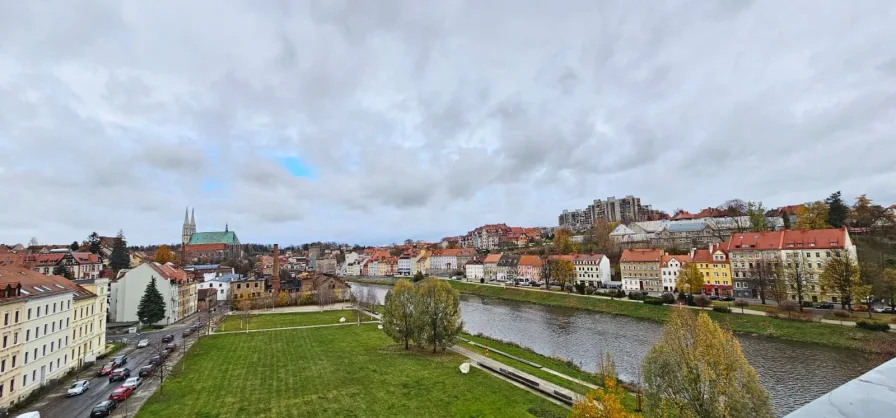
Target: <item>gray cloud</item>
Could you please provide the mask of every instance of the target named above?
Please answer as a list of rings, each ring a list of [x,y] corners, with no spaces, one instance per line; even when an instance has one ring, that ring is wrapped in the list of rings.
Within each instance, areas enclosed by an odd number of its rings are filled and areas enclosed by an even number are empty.
[[[49,243],[83,239],[91,230],[110,235],[121,227],[135,243],[177,241],[183,205],[197,206],[199,229],[217,229],[227,222],[247,241],[295,243],[319,239],[376,243],[460,233],[486,221],[550,226],[562,208],[583,207],[595,198],[632,193],[662,209],[706,207],[735,196],[779,206],[822,197],[840,188],[847,197],[867,193],[882,204],[896,202],[893,134],[896,129],[896,30],[890,25],[896,6],[886,1],[859,2],[660,2],[647,9],[620,1],[508,2],[485,3],[384,1],[140,3],[95,0],[80,3],[77,15],[39,2],[0,1],[0,184],[9,189],[0,221],[0,242],[24,242],[34,235]],[[312,168],[314,178],[295,178],[274,160],[277,156],[297,156]]]

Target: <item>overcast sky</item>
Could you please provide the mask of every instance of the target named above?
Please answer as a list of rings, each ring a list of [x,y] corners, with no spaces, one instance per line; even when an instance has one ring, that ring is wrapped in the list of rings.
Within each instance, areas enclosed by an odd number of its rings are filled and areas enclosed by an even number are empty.
[[[179,241],[185,206],[195,207],[198,231],[222,230],[226,221],[243,242],[292,243],[327,240],[377,244],[461,234],[484,223],[536,226],[555,225],[562,208],[585,208],[593,199],[632,194],[666,212],[679,207],[694,211],[733,198],[762,201],[772,207],[820,199],[839,189],[849,200],[863,192],[882,205],[896,201],[896,1],[790,1],[460,1],[115,1],[44,2],[0,0],[0,243],[27,242],[33,235],[45,244],[79,241],[92,231],[111,236],[121,227],[133,245]]]

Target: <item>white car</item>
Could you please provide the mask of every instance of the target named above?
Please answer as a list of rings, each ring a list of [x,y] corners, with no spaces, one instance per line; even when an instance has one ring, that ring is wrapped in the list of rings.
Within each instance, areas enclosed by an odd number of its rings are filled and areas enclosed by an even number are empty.
[[[80,380],[74,382],[69,388],[67,392],[67,396],[75,396],[83,394],[87,390],[89,389],[89,381],[85,380]]]
[[[122,387],[130,387],[134,389],[140,388],[138,387],[142,385],[143,379],[139,377],[129,377],[122,385]]]
[[[148,339],[143,339],[139,341],[137,345],[137,348],[144,348],[148,346],[150,342]]]

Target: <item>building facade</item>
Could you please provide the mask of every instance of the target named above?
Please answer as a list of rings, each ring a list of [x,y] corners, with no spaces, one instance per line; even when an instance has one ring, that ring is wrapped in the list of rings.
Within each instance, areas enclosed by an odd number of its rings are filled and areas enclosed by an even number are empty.
[[[0,316],[2,320],[0,331],[0,338],[2,338],[2,346],[0,346],[0,394],[0,407],[8,408],[17,402],[21,384],[20,376],[22,343],[24,334],[23,330],[25,306],[25,298],[21,291],[21,285],[17,282],[8,282],[4,281],[0,290]]]
[[[472,260],[465,265],[465,274],[467,279],[474,280],[479,280],[484,278],[484,273],[483,262],[479,260]]]
[[[677,282],[681,269],[686,266],[690,259],[690,255],[663,255],[661,259],[661,270],[662,290],[665,292],[673,292],[677,291]]]
[[[152,262],[143,264],[133,269],[120,272],[118,278],[111,283],[110,304],[110,317],[113,322],[138,322],[137,310],[139,303],[151,281],[155,278],[156,286],[164,299],[166,306],[165,317],[155,324],[162,325],[170,324],[179,321],[184,310],[180,306],[179,300],[181,295],[178,283],[186,280],[186,273],[182,270],[174,268],[172,264],[163,264]],[[185,299],[184,304],[191,303]]]
[[[620,269],[622,280],[622,288],[626,291],[635,291],[658,292],[662,291],[661,269],[662,257],[665,253],[659,249],[628,249],[623,251],[620,261]]]
[[[184,224],[182,228],[182,247],[183,255],[187,261],[212,260],[217,260],[235,258],[242,258],[242,251],[240,242],[234,231],[230,231],[227,224],[224,231],[210,232],[196,232],[196,226],[194,213],[189,213],[189,219],[187,218],[188,213],[185,212]]]
[[[727,251],[721,248],[719,244],[710,244],[707,250],[699,249],[692,249],[690,253],[690,258],[689,262],[695,264],[704,277],[703,293],[711,295],[722,296],[733,296],[730,264]]]
[[[483,266],[484,276],[487,281],[494,281],[497,279],[498,269],[498,263],[502,256],[499,252],[498,254],[488,254],[483,261]]]

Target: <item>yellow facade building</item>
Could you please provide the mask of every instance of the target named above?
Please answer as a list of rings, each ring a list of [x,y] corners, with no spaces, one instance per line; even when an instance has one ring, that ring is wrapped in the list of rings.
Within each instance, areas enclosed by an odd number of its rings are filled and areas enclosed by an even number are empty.
[[[731,267],[728,253],[719,247],[719,244],[711,244],[708,249],[691,249],[689,264],[695,264],[704,277],[704,285],[703,292],[707,294],[721,296],[733,296]]]

